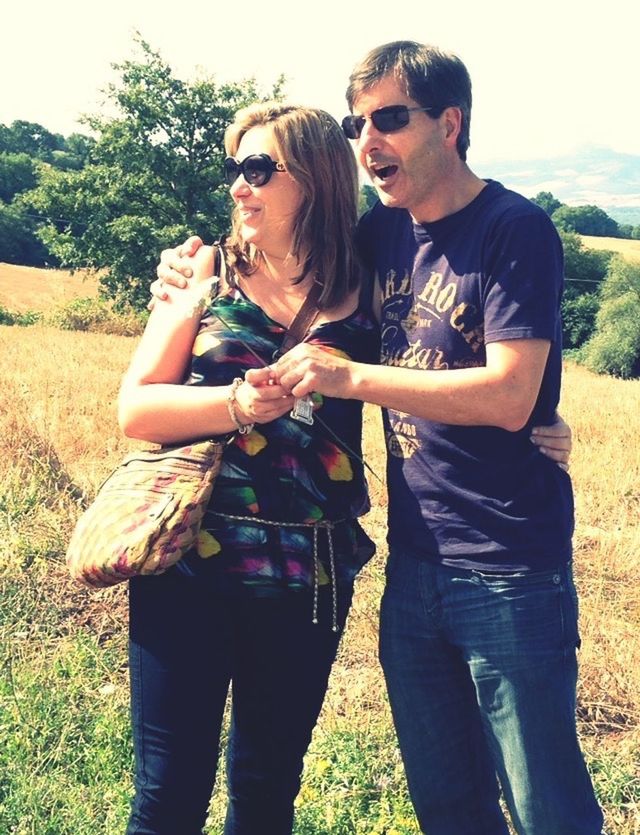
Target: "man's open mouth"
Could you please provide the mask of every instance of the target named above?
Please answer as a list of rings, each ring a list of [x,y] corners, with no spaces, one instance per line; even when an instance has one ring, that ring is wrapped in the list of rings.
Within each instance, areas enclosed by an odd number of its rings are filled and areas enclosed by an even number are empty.
[[[377,167],[372,167],[372,171],[375,177],[379,179],[383,180],[387,179],[392,176],[396,173],[398,169],[398,165],[389,165],[385,166]]]

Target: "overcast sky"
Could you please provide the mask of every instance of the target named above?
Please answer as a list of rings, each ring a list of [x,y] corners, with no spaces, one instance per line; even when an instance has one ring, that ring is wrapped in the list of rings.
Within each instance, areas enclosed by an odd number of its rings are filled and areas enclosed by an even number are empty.
[[[344,91],[351,66],[373,46],[403,37],[433,43],[456,52],[468,66],[474,86],[470,165],[493,159],[543,158],[570,151],[581,144],[596,144],[640,156],[639,60],[640,4],[637,0],[612,0],[594,5],[583,0],[538,0],[534,3],[515,0],[396,0],[365,3],[329,0],[308,3],[246,0],[236,3],[196,0],[184,4],[147,0],[111,0],[95,3],[84,0],[4,0],[0,57],[0,124],[22,119],[38,122],[50,130],[65,134],[84,129],[76,121],[81,113],[101,110],[101,90],[114,76],[111,63],[134,57],[133,33],[137,29],[183,79],[213,74],[219,81],[254,76],[267,87],[282,73],[286,74],[288,99],[323,107],[339,119],[345,114]]]

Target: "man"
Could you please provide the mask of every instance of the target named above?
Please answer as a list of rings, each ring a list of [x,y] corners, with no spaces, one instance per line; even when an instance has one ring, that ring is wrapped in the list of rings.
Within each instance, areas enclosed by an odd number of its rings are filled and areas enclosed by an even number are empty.
[[[480,180],[466,165],[472,88],[466,68],[457,57],[415,42],[397,42],[374,49],[353,71],[346,96],[352,113],[342,123],[381,200],[359,223],[363,256],[379,278],[381,291],[382,365],[355,364],[304,345],[297,346],[270,370],[248,371],[246,379],[259,385],[272,375],[298,398],[313,391],[382,405],[388,452],[389,560],[381,613],[380,653],[411,795],[422,830],[430,835],[506,835],[508,828],[499,804],[498,776],[515,828],[520,835],[599,835],[603,821],[577,741],[575,716],[577,605],[571,573],[572,495],[570,478],[529,443],[532,425],[552,423],[560,388],[561,356],[559,308],[563,267],[560,240],[545,213],[495,182]]]

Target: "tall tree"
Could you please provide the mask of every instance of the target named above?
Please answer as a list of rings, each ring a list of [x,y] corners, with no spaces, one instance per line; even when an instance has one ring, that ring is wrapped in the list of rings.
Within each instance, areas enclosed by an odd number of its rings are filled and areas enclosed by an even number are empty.
[[[54,134],[38,123],[22,120],[15,120],[10,126],[0,125],[0,151],[12,153],[25,153],[32,157],[47,161],[51,159],[52,153],[56,150],[63,148],[65,139],[59,134]]]
[[[11,202],[16,194],[32,189],[35,185],[37,180],[36,171],[36,164],[28,153],[16,153],[0,152],[0,199],[6,203]]]
[[[25,211],[19,200],[6,204],[0,200],[0,262],[34,266],[41,266],[51,260],[41,242],[35,234],[35,222]]]
[[[551,192],[546,191],[542,191],[532,198],[532,202],[536,203],[541,208],[551,217],[555,211],[563,205]]]
[[[149,281],[161,249],[195,233],[210,241],[226,230],[228,223],[228,195],[222,184],[223,138],[225,129],[237,109],[261,98],[279,98],[284,80],[280,77],[266,96],[261,96],[254,78],[220,85],[211,77],[187,83],[175,77],[169,65],[138,34],[136,41],[142,57],[116,65],[120,79],[106,90],[118,113],[115,117],[95,116],[86,120],[98,139],[89,152],[89,162],[79,171],[44,170],[40,184],[30,195],[34,209],[54,219],[41,232],[43,241],[65,266],[73,268],[87,267],[104,270],[101,280],[106,295],[142,308],[147,302]]]
[[[618,223],[603,210],[595,205],[573,206],[563,205],[553,213],[552,220],[559,229],[584,235],[608,237],[619,237]]]

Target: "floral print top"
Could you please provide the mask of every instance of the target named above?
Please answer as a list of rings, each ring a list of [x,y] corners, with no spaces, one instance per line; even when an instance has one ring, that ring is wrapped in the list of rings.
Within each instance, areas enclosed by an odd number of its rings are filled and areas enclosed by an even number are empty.
[[[248,435],[236,434],[224,453],[221,470],[198,539],[197,550],[187,555],[179,564],[182,571],[198,574],[216,574],[223,585],[259,596],[277,595],[289,590],[308,589],[329,584],[334,578],[337,585],[349,584],[376,549],[356,520],[370,508],[361,455],[362,405],[359,401],[314,396],[314,423],[306,426],[288,415],[266,424],[257,424]],[[193,347],[189,385],[229,385],[248,370],[272,362],[284,339],[285,328],[270,318],[238,288],[231,288],[216,298],[204,314]],[[371,314],[361,307],[345,319],[313,326],[304,340],[360,362],[376,362],[379,355],[379,328]],[[330,561],[326,531],[320,531],[317,542],[318,561],[314,560],[314,532],[310,524],[324,519],[335,523],[331,537],[335,559]],[[287,525],[264,524],[260,519]]]

